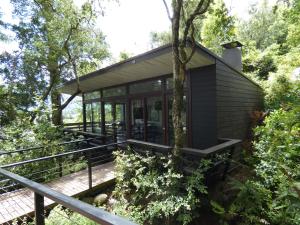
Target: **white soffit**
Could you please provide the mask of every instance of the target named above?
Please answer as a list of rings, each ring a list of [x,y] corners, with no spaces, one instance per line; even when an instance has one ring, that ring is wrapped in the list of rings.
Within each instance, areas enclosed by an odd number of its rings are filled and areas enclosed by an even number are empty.
[[[96,90],[105,87],[113,86],[135,81],[156,77],[163,75],[172,74],[172,57],[171,48],[161,50],[162,53],[156,51],[153,56],[144,54],[144,55],[139,57],[135,57],[123,63],[116,64],[84,76],[80,77],[80,89],[85,92]],[[195,68],[210,65],[215,63],[214,57],[199,49],[197,50],[188,64],[188,69]],[[74,81],[70,81],[65,84],[61,87],[59,89],[62,93],[71,94],[76,92],[77,88],[77,83]]]

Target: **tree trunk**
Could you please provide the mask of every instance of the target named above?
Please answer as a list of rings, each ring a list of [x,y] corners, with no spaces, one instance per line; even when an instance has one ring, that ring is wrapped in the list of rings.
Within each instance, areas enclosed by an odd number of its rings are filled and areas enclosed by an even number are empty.
[[[183,98],[183,85],[185,73],[185,69],[184,66],[180,60],[179,51],[179,47],[180,43],[179,38],[180,14],[182,5],[182,0],[173,1],[173,8],[172,31],[172,44],[173,52],[172,50],[173,66],[173,78],[174,82],[173,99],[173,110],[172,114],[174,130],[174,138],[175,140],[173,152],[175,159],[179,159],[181,153],[181,149],[183,146],[183,131],[182,120]]]
[[[184,141],[183,125],[182,118],[183,101],[184,91],[184,84],[185,70],[181,64],[178,60],[174,59],[175,60],[174,67],[174,75],[173,73],[174,79],[174,83],[173,104],[173,115],[174,137],[175,141],[174,152],[175,157],[179,157],[181,148],[183,147]]]
[[[57,90],[53,89],[51,93],[52,112],[52,123],[57,126],[63,125],[62,124],[62,118],[61,101],[61,95]]]

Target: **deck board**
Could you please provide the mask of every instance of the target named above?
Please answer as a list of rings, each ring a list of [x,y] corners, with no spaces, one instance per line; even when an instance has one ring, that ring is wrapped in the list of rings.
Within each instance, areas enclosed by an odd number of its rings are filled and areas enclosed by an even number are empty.
[[[34,211],[34,194],[30,189],[25,188],[19,190],[7,193],[0,195],[0,224],[4,224],[16,218],[28,215],[32,215]],[[50,182],[45,185],[57,191],[69,196],[75,196],[81,194],[89,189],[88,180],[88,174],[87,169],[81,171],[70,174]],[[114,166],[113,162],[109,162],[101,165],[96,166],[92,168],[92,183],[94,187],[114,179],[115,178],[114,171]],[[52,205],[55,202],[45,197],[45,207]]]

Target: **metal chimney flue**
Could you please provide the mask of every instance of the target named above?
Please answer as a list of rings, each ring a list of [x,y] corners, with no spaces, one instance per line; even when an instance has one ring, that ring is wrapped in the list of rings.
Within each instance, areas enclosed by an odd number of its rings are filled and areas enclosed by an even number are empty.
[[[224,48],[223,52],[222,57],[224,60],[226,62],[234,68],[239,71],[242,71],[242,47],[243,45],[238,41],[235,41],[223,44],[222,45],[223,49]]]

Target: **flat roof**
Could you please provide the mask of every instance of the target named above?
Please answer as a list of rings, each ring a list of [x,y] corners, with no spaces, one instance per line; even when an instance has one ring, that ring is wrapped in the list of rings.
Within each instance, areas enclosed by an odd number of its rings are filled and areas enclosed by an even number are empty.
[[[171,43],[166,45],[162,46],[120,62],[79,77],[79,84],[81,91],[86,92],[100,89],[101,88],[118,85],[125,83],[161,76],[161,75],[172,74],[173,69],[172,60],[172,47]],[[190,68],[194,68],[214,64],[216,59],[196,46],[196,51],[191,60],[186,67]],[[77,81],[75,79],[65,83],[57,88],[61,93],[72,94],[77,91]]]
[[[79,77],[79,87],[82,92],[88,92],[101,89],[102,88],[119,85],[135,81],[158,77],[163,75],[172,74],[173,70],[172,57],[172,44],[168,44],[163,46],[156,48],[128,59]],[[238,71],[218,56],[200,44],[197,43],[195,52],[189,63],[187,64],[187,68],[190,69],[215,64],[217,60],[221,61],[229,67],[243,76],[245,76],[242,72]],[[75,78],[58,87],[58,91],[67,94],[72,94],[77,92],[77,82]],[[248,79],[254,83],[253,81],[246,77]]]

